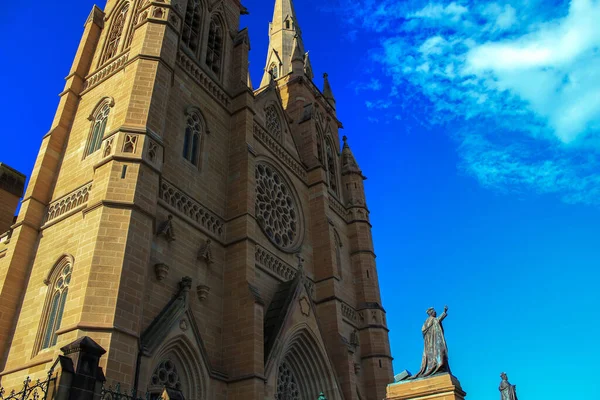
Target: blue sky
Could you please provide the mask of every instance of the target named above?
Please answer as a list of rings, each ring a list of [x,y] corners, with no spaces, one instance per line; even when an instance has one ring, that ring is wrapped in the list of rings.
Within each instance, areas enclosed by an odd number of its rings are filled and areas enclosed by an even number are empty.
[[[499,373],[505,370],[523,400],[574,398],[600,399],[595,360],[599,359],[598,330],[600,243],[598,228],[600,224],[600,1],[488,1],[296,0],[296,10],[315,72],[328,72],[348,140],[365,174],[384,304],[387,309],[395,371],[418,371],[423,343],[420,332],[427,307],[451,307],[445,325],[453,371],[472,400],[498,399]],[[45,2],[6,3],[1,24],[0,69],[5,92],[0,101],[3,124],[0,160],[29,174],[42,138],[49,127],[85,21],[94,1],[66,0],[60,4]],[[272,0],[245,0],[251,14],[241,20],[249,28],[252,43],[251,68],[253,82],[260,82],[267,46],[268,23],[272,14]]]

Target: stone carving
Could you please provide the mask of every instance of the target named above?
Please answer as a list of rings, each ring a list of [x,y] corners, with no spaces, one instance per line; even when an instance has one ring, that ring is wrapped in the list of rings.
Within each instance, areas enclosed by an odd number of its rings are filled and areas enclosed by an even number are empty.
[[[103,156],[103,157],[107,157],[112,154],[112,149],[114,140],[114,136],[106,140],[105,149]]]
[[[102,82],[110,77],[119,71],[124,67],[128,60],[129,52],[127,52],[102,68],[88,78],[85,82],[83,88],[83,92],[91,89]]]
[[[92,183],[90,182],[67,195],[55,201],[48,206],[47,221],[48,222],[55,219],[84,204],[88,201],[92,186]]]
[[[214,263],[214,260],[212,252],[212,242],[209,238],[200,249],[198,255],[198,260],[202,260],[203,261],[208,265]]]
[[[165,264],[161,263],[155,265],[154,269],[155,269],[156,278],[158,281],[162,281],[167,278],[169,271],[169,266]]]
[[[350,306],[345,303],[341,303],[341,306],[342,316],[348,319],[353,322],[357,322],[357,314],[355,310]]]
[[[156,159],[158,152],[158,143],[157,145],[154,141],[150,140],[149,142],[148,153],[148,157],[151,162],[154,162]]]
[[[446,318],[448,307],[446,306],[442,315],[439,318],[434,308],[430,308],[426,311],[429,316],[422,327],[422,332],[424,339],[424,349],[421,368],[419,372],[410,379],[426,377],[439,373],[450,372],[448,360],[448,351],[445,339],[442,321]]]
[[[354,363],[354,370],[356,375],[360,374],[361,368],[361,364],[359,363]]]
[[[299,177],[305,182],[307,178],[307,174],[304,166],[291,156],[289,152],[282,146],[263,128],[255,122],[254,125],[254,137],[278,157],[276,158],[284,163],[288,167]]]
[[[188,327],[189,328],[187,320],[183,319],[180,322],[180,329],[183,331],[187,331]]]
[[[210,292],[210,287],[209,287],[205,285],[198,285],[196,289],[197,289],[198,300],[203,301],[207,299],[208,295]]]
[[[213,79],[208,77],[200,68],[196,62],[191,60],[187,55],[180,51],[177,55],[177,62],[182,68],[186,72],[199,84],[204,88],[218,101],[226,108],[229,106],[230,102],[229,96],[220,88],[218,84],[213,81]]]
[[[499,390],[501,394],[501,400],[518,400],[516,392],[516,386],[509,383],[508,379],[507,374],[503,372],[500,376],[502,380],[499,387]]]
[[[308,317],[310,314],[310,305],[308,300],[306,297],[302,297],[299,302],[301,311],[303,315]]]
[[[348,220],[349,216],[349,212],[335,197],[331,196],[329,196],[329,204],[330,208],[346,221]]]
[[[172,220],[173,220],[173,216],[172,215],[168,215],[168,219],[161,224],[158,229],[157,234],[159,236],[164,236],[167,241],[171,242],[175,240],[175,233]]]
[[[255,255],[255,260],[258,265],[264,267],[272,272],[279,277],[282,281],[286,282],[294,278],[296,273],[296,269],[269,252],[265,249],[259,246],[256,246]]]
[[[161,180],[159,198],[179,212],[199,224],[209,232],[221,238],[224,232],[224,222],[220,218],[196,201],[165,180]]]
[[[283,250],[292,250],[299,238],[300,225],[298,207],[290,189],[278,172],[269,165],[262,163],[258,163],[255,171],[256,179],[256,192],[255,213],[259,225],[268,238],[278,247]]]
[[[138,135],[129,135],[129,134],[125,136],[125,141],[123,147],[123,152],[126,153],[135,153],[137,147]]]
[[[266,107],[265,112],[267,130],[272,136],[279,140],[281,140],[282,129],[280,119],[275,107],[271,105],[271,106]]]

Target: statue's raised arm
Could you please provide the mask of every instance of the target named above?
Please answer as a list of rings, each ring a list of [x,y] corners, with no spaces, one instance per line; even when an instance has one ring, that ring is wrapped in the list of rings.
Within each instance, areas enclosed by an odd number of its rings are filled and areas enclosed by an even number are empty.
[[[428,317],[423,326],[422,331],[424,339],[424,348],[421,368],[419,372],[410,379],[420,378],[430,376],[439,373],[450,372],[450,368],[448,362],[448,352],[444,334],[444,330],[441,322],[446,318],[448,307],[446,306],[442,315],[438,318],[435,309],[431,308],[427,310]]]

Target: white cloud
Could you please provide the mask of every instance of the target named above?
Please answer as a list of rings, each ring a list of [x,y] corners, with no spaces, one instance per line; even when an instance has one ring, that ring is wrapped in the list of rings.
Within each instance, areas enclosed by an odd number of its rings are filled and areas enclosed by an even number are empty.
[[[454,21],[458,21],[462,15],[468,13],[468,8],[453,2],[445,6],[439,3],[430,3],[422,9],[408,15],[409,18],[416,18],[435,19],[448,18]]]
[[[431,2],[424,7],[421,0],[345,0],[355,22],[379,35],[381,46],[372,58],[390,78],[389,96],[367,102],[374,115],[387,109],[419,110],[411,118],[422,116],[424,125],[445,124],[451,136],[459,142],[462,170],[478,179],[484,186],[500,190],[532,189],[540,193],[553,193],[570,202],[600,204],[600,0],[574,0],[559,5],[540,0],[516,0]],[[398,112],[387,115],[393,120]]]
[[[546,119],[560,140],[567,143],[589,133],[588,126],[600,120],[600,75],[597,71],[600,64],[600,55],[597,50],[600,43],[600,3],[589,0],[573,0],[567,17],[540,25],[536,30],[515,39],[486,43],[471,49],[468,53],[463,74],[474,74],[483,79],[486,87],[501,90],[510,90],[528,103],[534,112]]]

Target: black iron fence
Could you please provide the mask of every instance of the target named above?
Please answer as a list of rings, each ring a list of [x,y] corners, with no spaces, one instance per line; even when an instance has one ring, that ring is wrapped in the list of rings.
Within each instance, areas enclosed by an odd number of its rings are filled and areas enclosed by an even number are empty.
[[[56,381],[56,377],[54,377],[54,365],[49,371],[45,380],[38,379],[34,381],[28,376],[23,383],[23,387],[20,391],[12,390],[8,395],[3,387],[0,387],[0,400],[47,400],[51,389],[55,385],[51,385]]]

